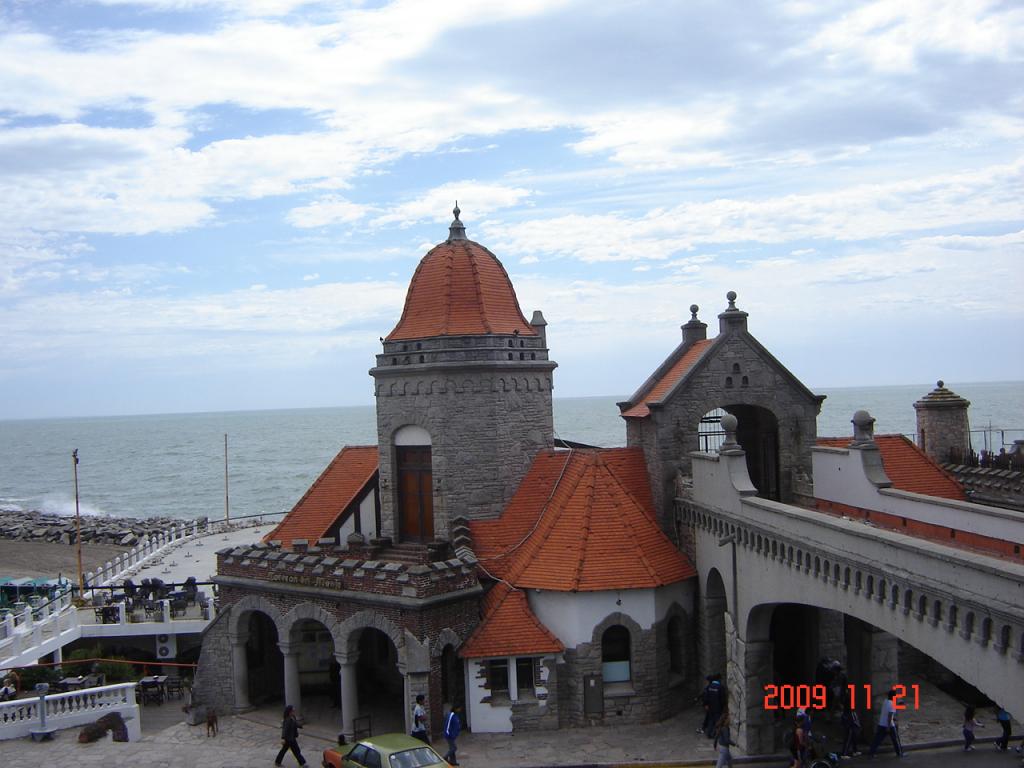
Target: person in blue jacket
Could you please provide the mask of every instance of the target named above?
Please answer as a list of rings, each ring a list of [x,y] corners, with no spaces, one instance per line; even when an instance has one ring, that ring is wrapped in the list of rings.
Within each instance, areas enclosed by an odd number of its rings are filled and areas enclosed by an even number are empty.
[[[444,759],[452,766],[458,766],[456,755],[457,746],[456,741],[461,731],[461,718],[459,714],[461,706],[456,703],[446,717],[444,729],[444,736],[449,747],[448,752],[444,755]]]

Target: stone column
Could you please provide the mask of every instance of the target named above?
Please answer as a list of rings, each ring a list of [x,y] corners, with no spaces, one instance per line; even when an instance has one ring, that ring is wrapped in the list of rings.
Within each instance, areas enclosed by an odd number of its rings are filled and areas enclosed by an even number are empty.
[[[301,691],[298,664],[298,650],[292,644],[279,641],[278,645],[283,657],[285,705],[291,705],[301,713]]]
[[[740,727],[736,737],[739,749],[745,754],[765,754],[775,751],[774,734],[771,715],[764,708],[764,685],[772,679],[773,643],[769,641],[744,641],[736,637],[729,645],[728,682],[732,717],[740,720]]]
[[[898,641],[896,637],[882,630],[870,627],[865,634],[864,645],[869,655],[870,663],[866,682],[870,684],[872,689],[873,711],[878,712],[889,688],[899,682],[898,657]]]
[[[350,737],[354,735],[353,719],[359,715],[359,709],[357,685],[356,665],[354,661],[350,662],[346,657],[336,656],[341,668],[340,672],[341,688],[342,730],[346,737]]]
[[[251,704],[249,698],[249,685],[248,664],[246,647],[248,634],[230,636],[234,695],[235,706],[233,710],[237,713],[251,709]]]

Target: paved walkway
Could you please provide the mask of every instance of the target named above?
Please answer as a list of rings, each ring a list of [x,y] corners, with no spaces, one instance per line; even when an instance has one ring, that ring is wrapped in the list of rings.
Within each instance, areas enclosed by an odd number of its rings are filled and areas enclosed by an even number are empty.
[[[150,768],[248,768],[271,765],[279,745],[279,707],[267,708],[244,715],[220,718],[220,735],[208,739],[204,726],[189,726],[181,722],[180,706],[173,703],[142,709],[143,738],[138,742],[125,744],[103,741],[87,745],[77,744],[78,728],[60,732],[53,741],[37,744],[25,739],[0,743],[0,766],[71,765],[82,768],[140,765]],[[526,766],[546,766],[640,764],[648,766],[714,763],[711,742],[695,732],[701,713],[694,707],[662,723],[631,727],[600,727],[518,735],[468,733],[459,739],[459,762],[468,768],[522,768]],[[922,687],[921,710],[901,713],[903,740],[907,745],[959,740],[960,704],[925,682]],[[300,731],[300,742],[310,766],[319,767],[321,749],[332,745],[337,730],[329,718],[338,716],[321,715]],[[998,733],[993,712],[983,711],[978,715],[989,727],[978,734],[991,738]],[[939,756],[921,754],[917,765],[938,765]],[[827,733],[832,727],[821,718],[816,721],[816,730]],[[881,756],[876,765],[893,761]],[[777,760],[766,764],[782,766],[785,762]],[[284,765],[295,765],[290,755]],[[1019,735],[1022,729],[1015,724],[1014,732]],[[1008,758],[1007,765],[1017,764]]]

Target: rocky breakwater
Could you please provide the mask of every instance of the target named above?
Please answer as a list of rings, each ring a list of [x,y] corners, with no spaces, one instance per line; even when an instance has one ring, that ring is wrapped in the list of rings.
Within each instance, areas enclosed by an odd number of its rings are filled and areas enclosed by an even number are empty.
[[[81,516],[81,543],[104,544],[132,547],[157,534],[193,521],[167,517],[139,519],[90,516]],[[40,542],[76,543],[76,524],[74,518],[31,511],[0,511],[0,539]],[[206,522],[204,518],[199,520],[200,527]]]

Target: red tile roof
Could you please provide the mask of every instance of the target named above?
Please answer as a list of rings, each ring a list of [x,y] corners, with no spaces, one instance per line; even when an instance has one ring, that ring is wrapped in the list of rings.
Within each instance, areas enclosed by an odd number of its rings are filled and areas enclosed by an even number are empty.
[[[488,658],[533,655],[561,652],[565,647],[547,628],[543,626],[530,609],[525,593],[500,582],[492,588],[483,601],[484,617],[465,644],[460,648],[459,655],[464,658]]]
[[[647,403],[661,401],[697,362],[707,350],[714,340],[703,339],[697,341],[679,357],[657,381],[652,384],[644,394],[637,398],[634,405],[621,413],[621,416],[628,418],[642,418],[648,416],[650,412]]]
[[[961,484],[929,457],[908,438],[899,434],[875,435],[874,440],[880,451],[884,470],[896,489],[916,493],[966,502],[967,497]],[[846,448],[853,440],[849,437],[842,438],[824,437],[817,439],[817,446]]]
[[[345,446],[335,457],[279,525],[264,537],[264,541],[280,540],[284,549],[290,549],[292,539],[306,539],[312,546],[318,539],[323,538],[350,504],[358,498],[375,477],[378,467],[378,448],[374,446]]]
[[[537,332],[527,321],[521,311],[511,282],[504,268],[496,257],[484,247],[470,240],[450,240],[438,245],[428,252],[421,261],[411,281],[402,315],[397,325],[387,337],[389,341],[449,335],[510,334],[517,330],[521,335],[536,336]]]
[[[696,575],[695,569],[667,538],[656,521],[643,452],[637,448],[563,451],[548,450],[539,453],[499,520],[471,522],[475,552],[485,571],[518,587],[566,591],[592,591],[647,588],[674,583]]]

